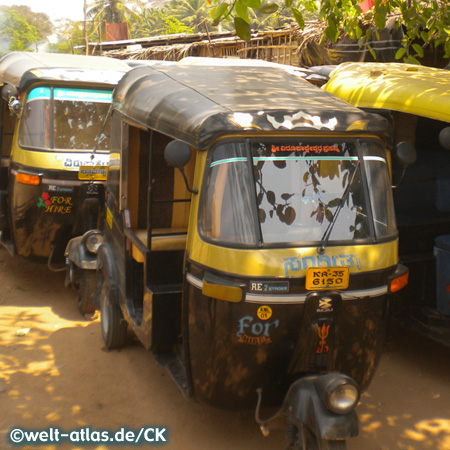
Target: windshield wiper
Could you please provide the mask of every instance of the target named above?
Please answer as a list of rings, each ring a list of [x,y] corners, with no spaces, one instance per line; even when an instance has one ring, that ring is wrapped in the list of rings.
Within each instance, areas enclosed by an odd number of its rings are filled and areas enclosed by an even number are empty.
[[[317,249],[318,254],[323,254],[328,243],[331,234],[340,212],[344,205],[347,200],[350,190],[350,186],[352,185],[358,169],[359,167],[360,161],[358,160],[356,165],[352,173],[351,177],[341,198],[338,206],[324,234],[321,239],[321,245]]]
[[[113,103],[111,102],[107,113],[102,125],[100,132],[96,138],[96,140],[89,159],[93,160],[95,156],[95,154],[100,143],[107,137],[104,131],[109,118],[111,117],[113,108]]]

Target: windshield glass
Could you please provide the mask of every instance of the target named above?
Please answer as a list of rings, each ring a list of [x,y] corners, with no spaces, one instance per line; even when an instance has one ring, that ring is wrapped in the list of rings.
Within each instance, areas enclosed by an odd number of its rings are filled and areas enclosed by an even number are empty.
[[[109,139],[106,135],[106,131],[109,130],[109,121],[104,125],[112,99],[111,91],[42,87],[38,87],[31,90],[25,102],[19,137],[19,145],[26,148],[52,150],[63,150],[90,151],[94,149],[105,150],[109,149]]]
[[[286,139],[277,141],[268,139],[263,141],[256,140],[219,144],[210,154],[204,192],[202,196],[200,215],[200,231],[205,238],[227,244],[252,245],[281,245],[285,244],[312,245],[320,244],[327,235],[329,245],[344,244],[357,239],[371,242],[397,234],[393,210],[392,197],[385,152],[377,141],[313,140]]]

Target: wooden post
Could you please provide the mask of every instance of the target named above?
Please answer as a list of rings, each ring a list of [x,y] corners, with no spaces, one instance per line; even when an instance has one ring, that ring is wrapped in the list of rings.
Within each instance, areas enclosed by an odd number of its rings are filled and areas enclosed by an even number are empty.
[[[87,0],[84,0],[84,13],[83,30],[84,34],[85,50],[85,54],[88,55],[88,44],[87,25]]]

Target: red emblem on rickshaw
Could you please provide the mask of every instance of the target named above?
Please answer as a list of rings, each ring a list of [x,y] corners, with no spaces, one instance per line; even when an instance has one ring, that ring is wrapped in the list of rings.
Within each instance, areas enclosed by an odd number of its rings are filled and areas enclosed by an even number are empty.
[[[37,206],[40,207],[48,206],[51,205],[50,196],[50,194],[46,192],[44,192],[41,194],[41,198],[39,198]]]
[[[327,346],[326,340],[329,334],[330,325],[325,325],[325,324],[320,327],[318,327],[318,335],[320,340],[318,344],[318,346],[316,350],[316,354],[328,353],[329,349],[328,344]]]

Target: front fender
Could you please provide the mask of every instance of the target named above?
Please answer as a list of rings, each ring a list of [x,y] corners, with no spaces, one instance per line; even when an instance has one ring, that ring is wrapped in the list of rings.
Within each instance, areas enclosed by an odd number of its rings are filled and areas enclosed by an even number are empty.
[[[90,253],[86,248],[83,242],[83,236],[79,236],[71,239],[68,244],[65,251],[65,257],[67,263],[72,262],[76,266],[82,269],[91,270],[97,270],[97,255]]]
[[[94,302],[98,307],[99,303],[100,293],[103,283],[105,283],[107,288],[110,301],[113,304],[119,304],[119,298],[118,279],[116,267],[115,268],[113,254],[110,248],[107,244],[101,244],[98,250],[97,257],[98,266],[97,267],[97,277],[95,299],[94,297]]]
[[[339,374],[326,374],[322,375],[314,375],[301,378],[292,384],[283,402],[283,408],[284,412],[299,430],[304,424],[318,437],[328,440],[347,439],[358,435],[358,419],[355,411],[353,410],[345,414],[337,414],[331,411],[325,406],[320,388],[322,377],[333,376],[346,376]]]

